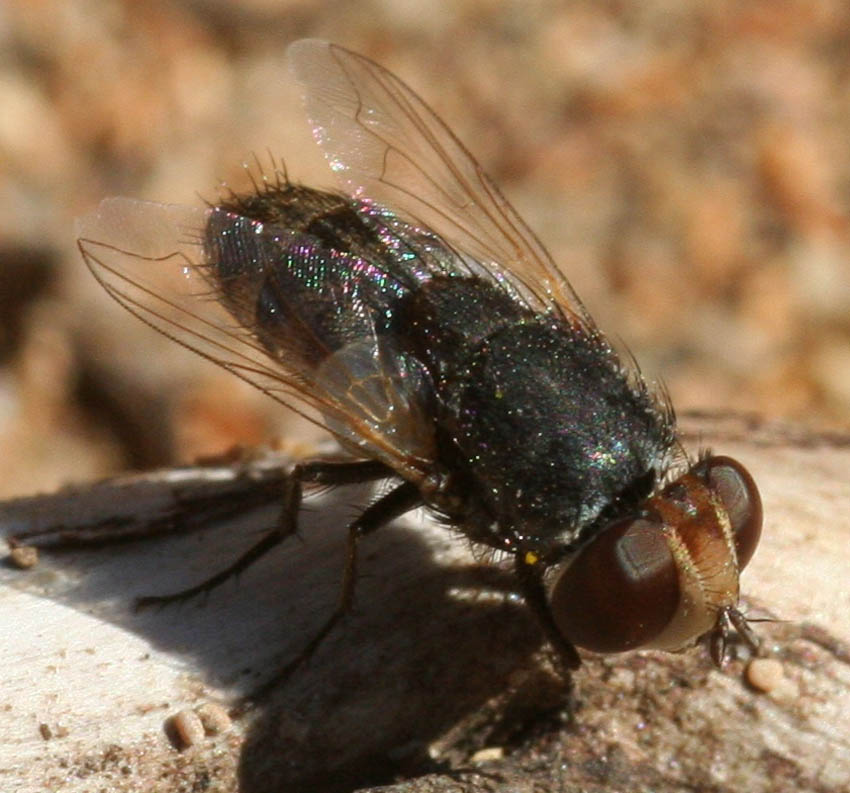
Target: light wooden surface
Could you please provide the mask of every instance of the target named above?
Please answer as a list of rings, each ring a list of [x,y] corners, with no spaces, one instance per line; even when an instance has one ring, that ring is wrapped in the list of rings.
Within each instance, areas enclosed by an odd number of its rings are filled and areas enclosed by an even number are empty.
[[[296,653],[334,604],[341,566],[345,523],[368,493],[347,488],[309,502],[301,540],[292,541],[210,596],[207,602],[135,614],[132,597],[187,587],[228,562],[275,516],[273,505],[206,531],[157,540],[47,556],[31,571],[0,569],[0,617],[4,673],[0,679],[0,791],[139,791],[210,790],[349,790],[410,775],[398,790],[645,790],[843,791],[850,788],[850,436],[812,434],[800,428],[767,426],[738,417],[686,419],[684,427],[719,453],[734,455],[751,470],[763,493],[766,521],[762,543],[742,582],[749,605],[787,621],[756,626],[782,664],[787,679],[770,694],[757,693],[743,681],[743,662],[735,659],[723,673],[711,669],[703,647],[678,655],[650,653],[588,659],[575,676],[575,717],[566,723],[564,690],[550,673],[535,625],[520,603],[504,594],[511,577],[473,559],[465,542],[415,516],[366,539],[356,610],[308,663],[259,710],[224,735],[179,752],[163,727],[169,715],[209,701],[227,703],[266,678]],[[443,767],[470,769],[481,748],[497,758],[479,770],[447,776],[425,773]],[[0,512],[3,534],[19,528],[20,505]],[[105,509],[138,508],[125,484]],[[71,503],[40,502],[76,520]],[[103,507],[106,489],[91,497]]]

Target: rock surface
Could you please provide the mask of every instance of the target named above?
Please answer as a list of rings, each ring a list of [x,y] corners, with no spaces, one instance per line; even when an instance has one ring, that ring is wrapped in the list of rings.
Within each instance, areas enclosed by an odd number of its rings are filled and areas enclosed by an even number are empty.
[[[44,556],[33,570],[0,570],[0,620],[5,634],[0,727],[0,788],[20,791],[163,790],[347,791],[398,782],[391,791],[771,791],[845,791],[850,785],[850,614],[846,582],[850,561],[850,436],[817,434],[793,425],[764,423],[743,416],[686,416],[682,422],[690,448],[702,443],[745,462],[762,490],[766,519],[762,544],[742,580],[749,613],[779,619],[757,625],[767,655],[780,661],[782,674],[766,694],[747,683],[744,647],[721,673],[711,667],[703,647],[679,655],[651,652],[585,658],[570,701],[522,604],[506,595],[511,576],[474,559],[466,544],[417,517],[390,527],[365,542],[356,609],[309,661],[259,707],[226,731],[179,751],[164,724],[176,713],[212,702],[227,704],[266,679],[301,648],[334,603],[343,547],[342,523],[366,494],[342,490],[311,502],[301,541],[291,542],[212,594],[201,609],[192,604],[133,615],[132,597],[190,585],[237,554],[275,514],[270,506],[212,529],[167,538]],[[78,495],[108,504],[108,485]],[[0,512],[4,533],[12,526],[8,504]],[[29,504],[49,511],[57,506],[47,497]],[[67,501],[60,509],[69,524],[75,519]]]

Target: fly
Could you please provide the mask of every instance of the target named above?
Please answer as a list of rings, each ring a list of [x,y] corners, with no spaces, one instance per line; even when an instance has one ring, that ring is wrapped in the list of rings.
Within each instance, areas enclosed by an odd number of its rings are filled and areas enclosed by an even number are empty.
[[[226,195],[217,205],[195,208],[110,198],[80,224],[79,249],[95,277],[119,303],[155,329],[251,383],[274,399],[306,415],[327,429],[350,455],[349,462],[318,460],[297,465],[285,483],[280,521],[253,548],[209,580],[174,595],[147,598],[145,602],[168,602],[210,590],[296,532],[303,487],[386,480],[391,487],[348,526],[348,549],[340,605],[296,662],[309,655],[346,612],[354,590],[358,546],[363,537],[408,511],[422,506],[473,543],[512,557],[519,588],[568,669],[580,665],[576,647],[607,653],[652,647],[675,651],[707,635],[715,663],[723,664],[730,627],[755,649],[757,642],[739,608],[739,577],[760,540],[762,513],[758,488],[742,464],[725,456],[688,457],[678,442],[673,407],[618,356],[540,243],[465,148],[428,106],[400,79],[368,59],[328,42],[304,39],[288,48],[291,69],[303,90],[313,131],[344,191],[336,193],[295,184],[278,168],[251,193]]]

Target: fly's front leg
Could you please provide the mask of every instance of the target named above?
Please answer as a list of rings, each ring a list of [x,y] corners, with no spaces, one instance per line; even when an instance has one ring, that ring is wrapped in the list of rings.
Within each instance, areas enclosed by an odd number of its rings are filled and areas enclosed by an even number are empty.
[[[229,566],[197,585],[172,594],[142,597],[137,599],[135,608],[139,609],[154,605],[164,605],[185,600],[200,594],[206,594],[232,577],[238,575],[283,541],[296,534],[304,484],[342,485],[363,483],[393,476],[394,472],[383,463],[371,461],[339,462],[315,461],[297,465],[285,482],[282,507],[279,520],[273,529],[266,534],[253,546]]]
[[[566,670],[576,670],[581,664],[581,660],[574,646],[559,630],[553,617],[543,582],[543,566],[534,554],[522,552],[515,557],[515,568],[525,600],[535,615],[546,637],[557,653]]]

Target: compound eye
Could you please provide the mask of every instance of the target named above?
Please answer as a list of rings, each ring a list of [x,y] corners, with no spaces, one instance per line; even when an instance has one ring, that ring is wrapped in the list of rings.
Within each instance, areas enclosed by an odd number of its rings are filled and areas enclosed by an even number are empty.
[[[759,542],[762,526],[762,504],[756,484],[747,470],[734,459],[722,456],[708,458],[705,462],[705,474],[709,488],[716,494],[726,509],[731,524],[738,562],[739,570],[743,570],[751,558]]]
[[[600,653],[620,652],[650,644],[670,623],[677,611],[680,601],[679,579],[675,562],[659,522],[644,517],[615,522],[601,532],[572,559],[551,590],[551,608],[556,624],[566,638],[578,646]]]

